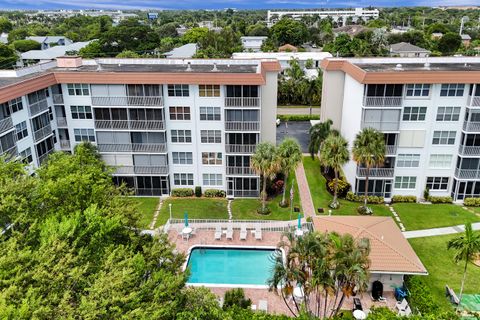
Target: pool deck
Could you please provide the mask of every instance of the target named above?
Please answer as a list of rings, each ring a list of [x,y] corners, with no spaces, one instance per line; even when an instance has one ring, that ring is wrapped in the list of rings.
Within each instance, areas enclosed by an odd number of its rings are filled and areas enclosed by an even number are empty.
[[[282,236],[282,232],[270,231],[262,231],[262,240],[256,240],[253,233],[249,232],[246,240],[239,240],[239,231],[235,229],[233,240],[227,240],[224,234],[220,240],[214,240],[214,230],[196,230],[196,234],[191,237],[188,241],[183,239],[175,230],[168,231],[168,237],[171,242],[176,244],[177,250],[187,255],[192,246],[199,245],[210,245],[233,246],[237,247],[242,246],[276,247]],[[258,306],[260,300],[266,300],[268,304],[268,313],[291,315],[282,298],[274,293],[264,289],[244,288],[246,296],[252,300],[252,304]],[[388,299],[386,303],[372,301],[368,292],[359,295],[364,310],[369,310],[372,306],[381,307],[388,307],[394,310],[396,301],[392,292],[384,292],[384,296]],[[231,288],[221,287],[211,287],[210,290],[219,297],[223,297],[224,293]],[[345,299],[342,309],[347,310],[352,310],[353,300],[351,297]],[[291,308],[295,308],[293,301],[290,301]]]

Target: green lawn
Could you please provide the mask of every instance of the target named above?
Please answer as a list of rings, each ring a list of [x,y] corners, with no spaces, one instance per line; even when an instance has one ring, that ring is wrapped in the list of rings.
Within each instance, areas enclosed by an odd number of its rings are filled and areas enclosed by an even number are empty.
[[[315,208],[324,208],[326,213],[328,212],[328,206],[334,197],[326,190],[326,180],[320,171],[320,164],[318,159],[316,157],[313,161],[310,156],[303,157],[304,168]],[[351,202],[340,198],[340,208],[332,211],[332,215],[358,215],[356,210],[360,203]],[[379,205],[371,204],[369,205],[373,210],[375,216],[392,216],[388,208],[384,205]]]
[[[451,204],[428,204],[406,203],[393,204],[393,206],[407,230],[413,230],[433,228],[450,226],[464,224],[467,222],[475,222],[480,221],[480,217],[464,209],[460,206]]]
[[[139,210],[141,214],[140,219],[140,223],[141,227],[148,228],[149,224],[152,222],[155,211],[156,208],[159,202],[159,197],[133,197],[134,200],[138,205]]]
[[[453,251],[447,250],[447,242],[454,237],[459,235],[449,235],[445,236],[441,236],[421,238],[411,239],[409,241],[429,273],[425,278],[433,293],[437,301],[447,309],[450,305],[449,301],[444,297],[445,285],[448,284],[458,295],[461,283],[463,272],[463,263],[455,264],[453,261]],[[480,293],[480,267],[470,264],[468,268],[467,278],[464,292],[469,294]]]

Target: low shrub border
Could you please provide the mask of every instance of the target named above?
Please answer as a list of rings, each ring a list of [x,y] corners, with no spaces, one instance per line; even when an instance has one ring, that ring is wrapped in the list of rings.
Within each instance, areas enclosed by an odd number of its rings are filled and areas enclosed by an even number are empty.
[[[278,119],[283,122],[288,121],[303,121],[316,120],[320,120],[320,116],[318,115],[277,115]]]
[[[438,204],[453,203],[453,201],[452,197],[448,196],[430,196],[428,200],[433,204]]]
[[[364,196],[361,196],[357,195],[352,192],[348,192],[346,198],[346,200],[354,202],[363,202],[364,200]],[[367,198],[367,202],[370,204],[383,204],[385,201],[386,200],[382,197],[378,196],[368,196]]]
[[[415,203],[417,200],[416,196],[408,195],[405,196],[401,195],[394,195],[392,198],[392,203]]]
[[[173,189],[171,195],[175,197],[190,197],[194,195],[194,190],[190,188],[175,188],[177,189]]]
[[[204,192],[204,196],[208,198],[224,198],[226,195],[225,191],[216,189],[206,189]]]
[[[465,198],[464,200],[464,204],[465,206],[478,207],[480,206],[480,198]]]

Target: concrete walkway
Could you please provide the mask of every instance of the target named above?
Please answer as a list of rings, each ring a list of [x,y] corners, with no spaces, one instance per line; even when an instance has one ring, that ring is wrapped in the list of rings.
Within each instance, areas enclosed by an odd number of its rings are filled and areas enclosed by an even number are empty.
[[[414,238],[427,237],[445,235],[452,234],[461,233],[465,231],[464,225],[453,226],[440,228],[426,229],[421,230],[407,231],[403,232],[403,235],[408,239]],[[480,230],[480,222],[478,223],[473,223],[472,226],[473,230]]]
[[[298,167],[297,167],[295,171],[298,187],[303,213],[305,217],[315,216],[315,210],[308,183],[305,173],[303,163],[300,163]]]

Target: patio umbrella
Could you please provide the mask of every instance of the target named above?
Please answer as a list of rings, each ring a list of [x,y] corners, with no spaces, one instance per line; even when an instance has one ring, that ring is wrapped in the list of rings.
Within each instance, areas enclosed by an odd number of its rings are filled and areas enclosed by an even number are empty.
[[[184,221],[185,227],[188,227],[188,214],[185,210],[184,215]]]
[[[298,216],[298,220],[297,229],[301,230],[301,215],[299,212]]]

